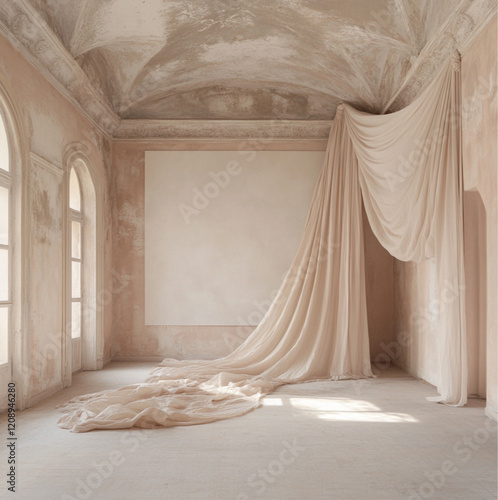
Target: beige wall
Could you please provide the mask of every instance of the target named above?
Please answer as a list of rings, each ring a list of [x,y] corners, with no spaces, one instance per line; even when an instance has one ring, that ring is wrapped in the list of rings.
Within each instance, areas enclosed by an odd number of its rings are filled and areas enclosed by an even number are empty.
[[[186,146],[172,142],[156,143],[125,143],[115,142],[113,149],[113,211],[114,273],[130,282],[117,297],[113,307],[113,357],[124,359],[148,358],[157,359],[168,357],[184,359],[201,358],[214,358],[228,354],[246,338],[254,326],[221,326],[217,325],[195,326],[190,325],[180,326],[149,326],[145,324],[144,216],[145,198],[144,159],[145,151],[181,148]],[[381,350],[380,345],[390,343],[392,335],[392,298],[393,258],[378,244],[364,218],[367,277],[367,293],[371,349],[373,357]],[[254,325],[260,321],[267,305],[263,302],[247,317],[247,324]],[[225,144],[221,143],[210,145],[216,149],[225,150],[231,147],[237,150],[237,144]],[[187,148],[203,149],[205,144],[191,142]],[[279,148],[274,144],[265,147]]]
[[[301,241],[308,211],[324,157],[323,151],[183,151],[150,151],[145,155],[145,321],[149,325],[246,325],[257,304],[269,302],[281,285],[283,277],[290,267]]]
[[[465,261],[467,282],[466,297],[468,312],[469,380],[469,392],[487,397],[487,414],[496,418],[497,398],[497,260],[497,144],[497,23],[496,15],[462,55],[462,99],[463,151],[465,222]],[[410,341],[406,342],[395,362],[411,373],[435,385],[438,381],[435,353],[435,333],[428,319],[423,329],[415,327],[417,315],[426,310],[430,299],[430,263],[426,262],[418,266],[414,264],[397,262],[395,276],[395,334],[405,331],[410,333]]]
[[[366,214],[363,210],[364,247],[365,251],[365,273],[370,351],[372,362],[381,357],[393,340],[394,276],[394,265],[395,259],[381,246],[371,229]]]
[[[462,56],[462,87],[464,187],[466,191],[474,191],[474,196],[465,196],[474,211],[474,220],[470,219],[466,231],[475,231],[475,224],[480,213],[485,225],[479,232],[479,244],[476,250],[478,256],[485,254],[487,261],[478,263],[466,259],[469,268],[483,276],[474,285],[487,306],[483,316],[478,309],[480,304],[474,304],[469,312],[473,317],[472,327],[469,332],[470,345],[475,349],[476,337],[480,337],[479,327],[484,329],[487,355],[486,364],[486,392],[488,413],[496,418],[496,412],[498,407],[497,362],[497,300],[498,258],[497,233],[498,225],[497,202],[497,168],[498,164],[497,141],[498,101],[497,96],[498,84],[497,61],[497,33],[498,25],[496,16]],[[481,318],[480,324],[476,324],[475,317]]]
[[[103,173],[103,178],[108,180],[110,169],[110,142],[94,127],[2,37],[0,37],[0,78],[19,114],[26,150],[13,152],[18,155],[23,155],[23,243],[25,250],[23,313],[25,320],[22,332],[26,355],[18,369],[26,378],[24,404],[31,404],[62,387],[62,343],[64,328],[63,314],[65,307],[64,282],[64,248],[63,225],[65,208],[64,187],[66,180],[63,171],[63,152],[68,145],[75,142],[84,144],[93,168]],[[110,210],[107,198],[104,203],[106,261],[105,286],[111,290],[110,271],[111,246]],[[104,358],[110,359],[111,311],[109,299],[104,310],[105,336]],[[109,188],[105,184],[104,193]]]

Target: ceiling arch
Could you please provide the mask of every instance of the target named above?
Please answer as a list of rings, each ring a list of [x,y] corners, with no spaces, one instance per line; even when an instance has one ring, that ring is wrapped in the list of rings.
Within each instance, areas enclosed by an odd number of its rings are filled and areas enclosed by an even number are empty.
[[[79,64],[94,86],[121,118],[140,119],[263,119],[281,118],[299,120],[332,118],[338,102],[344,101],[370,111],[379,112],[392,100],[416,65],[418,56],[467,0],[294,0],[213,0],[198,2],[187,0],[79,0],[28,0]]]

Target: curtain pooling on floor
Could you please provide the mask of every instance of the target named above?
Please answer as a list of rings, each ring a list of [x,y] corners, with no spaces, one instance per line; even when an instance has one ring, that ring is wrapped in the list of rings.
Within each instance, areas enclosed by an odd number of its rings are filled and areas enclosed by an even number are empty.
[[[241,415],[259,406],[263,397],[280,385],[322,379],[371,378],[366,302],[362,223],[362,196],[372,229],[383,246],[399,259],[420,261],[433,256],[437,258],[438,284],[453,280],[463,287],[462,232],[462,199],[459,112],[459,73],[452,62],[416,101],[402,111],[384,116],[368,115],[341,104],[332,126],[322,171],[315,190],[299,250],[272,305],[260,324],[242,345],[225,358],[207,361],[182,361],[167,359],[151,372],[144,383],[75,398],[63,405],[58,425],[76,432],[91,430],[200,424]],[[464,299],[461,294],[442,310],[438,346],[440,368],[439,401],[460,406],[466,402],[466,381]]]

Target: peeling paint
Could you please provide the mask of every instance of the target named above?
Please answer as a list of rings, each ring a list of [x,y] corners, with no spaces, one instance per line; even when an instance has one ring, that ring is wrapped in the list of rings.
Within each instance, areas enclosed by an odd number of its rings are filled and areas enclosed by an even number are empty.
[[[150,0],[143,2],[120,0],[74,2],[55,0],[30,0],[79,63],[96,88],[123,118],[180,119],[194,118],[213,119],[332,119],[338,102],[343,101],[367,110],[380,111],[399,88],[413,60],[459,4],[460,0],[439,0],[435,2],[409,2],[405,0],[357,0],[353,2],[322,0],[279,0],[271,1],[211,0],[207,2],[191,2],[187,0]]]

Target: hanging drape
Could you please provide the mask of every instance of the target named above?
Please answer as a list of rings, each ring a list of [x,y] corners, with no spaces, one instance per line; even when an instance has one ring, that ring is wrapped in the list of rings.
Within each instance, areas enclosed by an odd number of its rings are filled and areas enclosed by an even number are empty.
[[[383,246],[398,260],[420,262],[431,257],[436,258],[437,294],[431,306],[438,313],[438,336],[435,340],[439,370],[438,397],[432,400],[459,406],[467,402],[467,376],[463,244],[463,182],[462,178],[460,108],[461,95],[460,78],[460,56],[456,52],[447,67],[414,103],[392,115],[377,116],[363,113],[345,105],[344,122],[359,162],[359,176],[365,208],[373,231]]]
[[[463,286],[460,158],[458,116],[458,74],[450,65],[413,104],[401,112],[385,116],[368,115],[342,105],[332,126],[322,172],[316,187],[300,248],[275,300],[260,324],[244,343],[227,357],[212,361],[186,361],[164,360],[143,383],[75,398],[63,406],[59,425],[79,433],[93,429],[189,425],[209,422],[243,414],[260,405],[260,399],[280,385],[320,379],[366,378],[371,376],[365,291],[361,194],[372,227],[380,242],[398,259],[419,261],[436,255],[440,287],[452,279]],[[456,405],[465,403],[465,366],[463,298],[459,297],[441,307],[442,320],[438,342],[440,369],[440,401]],[[428,147],[418,154],[419,143]],[[406,159],[411,166],[398,166]]]

